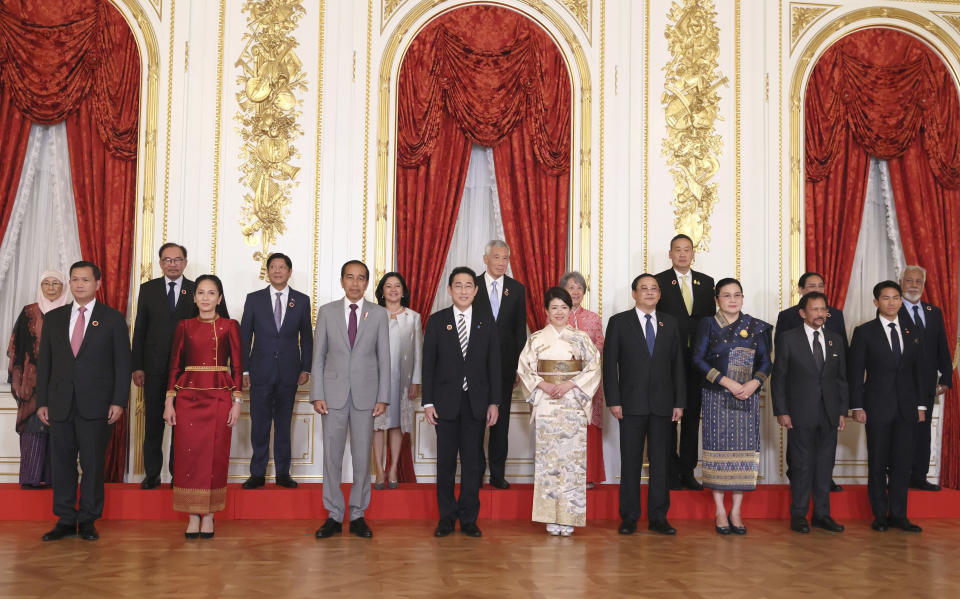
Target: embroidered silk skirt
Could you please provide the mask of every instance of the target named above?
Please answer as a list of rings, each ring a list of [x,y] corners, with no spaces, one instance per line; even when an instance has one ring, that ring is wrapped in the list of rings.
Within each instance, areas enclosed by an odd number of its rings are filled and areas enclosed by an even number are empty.
[[[176,398],[176,429],[174,437],[174,511],[203,514],[224,510],[225,506],[226,489],[232,429],[226,425],[232,404],[231,392],[227,389],[209,390],[180,389]]]
[[[708,488],[724,491],[750,491],[756,488],[759,466],[759,392],[744,400],[739,400],[726,390],[719,391],[702,389],[702,438],[703,452],[702,459],[703,485]]]

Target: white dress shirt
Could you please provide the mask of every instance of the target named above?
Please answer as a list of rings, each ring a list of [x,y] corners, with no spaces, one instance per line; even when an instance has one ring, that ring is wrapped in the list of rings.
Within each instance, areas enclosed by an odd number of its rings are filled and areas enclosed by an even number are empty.
[[[903,335],[897,317],[892,320],[888,320],[883,315],[877,315],[881,323],[891,350],[893,349],[891,338],[891,331],[890,324],[894,324],[894,328],[897,332],[901,353],[902,354],[904,348]]]
[[[278,290],[271,285],[269,287],[271,314],[276,303],[277,293],[280,293],[281,313],[281,323],[282,323],[286,313],[289,301],[290,290],[289,286],[285,286],[282,290]]]
[[[677,280],[677,284],[680,285],[682,290],[683,281],[685,280],[688,288],[692,294],[693,289],[692,276],[692,270],[688,270],[685,274],[681,273],[675,269],[673,269],[675,273]]]
[[[818,330],[820,339],[821,349],[824,355],[824,363],[826,360],[826,343],[824,337],[823,327],[817,329],[813,329],[805,321],[803,325],[807,338],[809,347],[811,348],[811,352],[815,351],[813,344],[813,333]]]
[[[493,295],[492,288],[493,281],[497,283],[497,297],[498,301],[502,306],[502,298],[504,287],[505,277],[502,275],[497,279],[492,278],[488,271],[484,274],[484,278],[488,297],[492,300]]]
[[[642,311],[638,306],[635,309],[640,322],[641,328],[644,334],[644,339],[646,335],[646,313]],[[658,324],[657,317],[655,309],[654,311],[650,313],[652,326],[654,333],[654,340],[658,332]]]
[[[924,308],[920,302],[915,303],[911,302],[905,298],[902,298],[902,302],[914,325],[915,323],[915,318],[914,307],[918,307],[920,316],[921,324],[926,328],[926,317]]]
[[[357,312],[357,322],[359,327],[359,322],[362,318],[363,298],[355,302],[353,302],[346,297],[344,297],[344,312],[345,322],[349,328],[350,311],[351,313],[350,306],[352,304],[357,304],[356,314]]]
[[[70,341],[72,342],[72,339],[77,320],[79,317],[79,308],[81,307],[75,300],[71,312],[71,316],[69,324],[68,335]],[[84,337],[89,327],[92,317],[92,312],[96,302],[94,298],[88,304],[84,306],[86,309],[84,313]]]
[[[165,295],[169,295],[170,283],[174,283],[174,293],[176,298],[174,302],[179,302],[179,296],[181,292],[183,284],[183,274],[175,280],[169,279],[168,277],[164,276],[165,287],[164,291]]]

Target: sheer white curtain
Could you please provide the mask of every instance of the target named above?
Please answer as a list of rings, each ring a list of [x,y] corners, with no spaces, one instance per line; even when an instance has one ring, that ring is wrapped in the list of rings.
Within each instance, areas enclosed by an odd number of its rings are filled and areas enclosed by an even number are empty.
[[[67,274],[68,267],[81,257],[75,201],[73,193],[65,122],[51,126],[32,124],[24,164],[10,219],[0,247],[0,342],[2,346],[2,373],[6,372],[8,361],[6,354],[7,343],[15,321],[23,306],[36,301],[40,273],[53,268]],[[4,373],[0,378],[5,384],[6,378]]]
[[[492,148],[473,144],[464,190],[454,231],[431,313],[449,306],[452,304],[447,288],[447,279],[452,269],[458,266],[467,266],[479,273],[485,269],[482,258],[485,245],[492,239],[504,239],[504,233],[495,173]]]
[[[871,157],[864,209],[851,276],[843,312],[849,338],[856,326],[875,317],[876,309],[873,303],[873,288],[875,284],[886,279],[897,280],[905,264],[892,188],[890,183],[888,166],[886,161]]]

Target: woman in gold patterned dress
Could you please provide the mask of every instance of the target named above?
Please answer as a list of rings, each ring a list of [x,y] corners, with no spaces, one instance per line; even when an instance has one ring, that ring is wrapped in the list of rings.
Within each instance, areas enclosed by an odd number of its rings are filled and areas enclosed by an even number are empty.
[[[535,423],[535,478],[532,520],[545,523],[547,532],[553,535],[570,536],[576,526],[586,526],[586,456],[587,428],[592,415],[592,398],[601,381],[600,354],[586,333],[575,329],[568,324],[572,303],[569,293],[561,287],[553,287],[546,291],[544,301],[549,319],[548,326],[530,335],[518,362],[518,372],[527,400],[531,405],[531,418]]]

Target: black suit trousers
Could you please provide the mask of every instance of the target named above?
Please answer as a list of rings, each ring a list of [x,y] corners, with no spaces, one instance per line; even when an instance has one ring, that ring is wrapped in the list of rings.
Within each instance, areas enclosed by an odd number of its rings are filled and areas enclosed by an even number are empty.
[[[510,379],[503,382],[504,391],[500,399],[500,414],[495,425],[491,426],[487,443],[487,453],[483,452],[483,435],[481,434],[479,446],[480,450],[479,460],[480,464],[479,474],[481,482],[489,459],[490,477],[504,479],[506,462],[508,454],[508,442],[510,415],[510,409],[515,379]]]
[[[677,423],[670,423],[670,464],[671,468],[670,477],[674,479],[684,474],[692,475],[698,463],[699,453],[701,414],[701,375],[687,377],[687,397],[682,419]],[[694,373],[692,366],[688,362],[687,367],[687,373]]]
[[[928,408],[926,418],[923,422],[918,422],[916,428],[915,443],[910,478],[912,482],[921,482],[926,481],[929,467],[931,450],[931,424],[932,409]],[[928,406],[932,407],[932,401]]]
[[[101,517],[104,504],[105,452],[112,426],[107,424],[106,417],[90,421],[80,417],[74,405],[70,415],[64,422],[52,421],[50,428],[51,450],[51,462],[53,477],[53,512],[59,519],[60,524],[71,526],[78,522],[91,523]],[[78,456],[81,470],[79,510],[77,506],[78,471],[77,466]]]
[[[665,520],[669,507],[669,487],[667,472],[670,450],[669,446],[671,419],[653,414],[646,416],[625,415],[619,420],[621,467],[621,480],[619,492],[619,507],[621,519],[627,522],[634,522],[641,516],[641,481],[645,441],[649,440],[647,451],[649,462],[648,517],[650,521]]]
[[[278,381],[268,385],[259,385],[251,380],[250,395],[251,439],[253,453],[250,465],[250,475],[255,476],[265,476],[269,453],[270,431],[273,426],[273,437],[275,472],[277,476],[289,475],[291,456],[291,428],[297,385],[282,384]]]
[[[485,426],[485,421],[474,417],[467,392],[461,394],[458,416],[454,419],[439,419],[436,427],[437,439],[437,498],[440,521],[446,521],[452,524],[459,519],[462,526],[476,523],[480,508],[479,493],[482,473],[477,471],[480,461],[479,455]],[[458,453],[460,458],[461,472],[461,484],[459,500],[455,495],[455,483]]]
[[[144,427],[143,456],[146,479],[153,479],[161,475],[163,464],[163,440],[166,424],[163,418],[168,380],[166,373],[162,374],[146,374],[143,390],[144,400]],[[171,427],[171,446],[168,462],[169,471],[172,478],[174,466],[173,437],[175,427]]]
[[[880,518],[892,517],[905,518],[907,514],[907,500],[911,466],[917,426],[916,422],[909,422],[897,416],[890,421],[882,422],[871,420],[868,413],[866,426],[868,453],[868,494],[874,516]]]
[[[830,490],[838,437],[837,424],[830,421],[825,409],[821,406],[820,422],[815,426],[793,427],[788,433],[788,456],[791,473],[790,484],[792,497],[791,518],[806,517],[809,510],[811,494],[813,498],[813,516],[819,518],[830,516]]]

